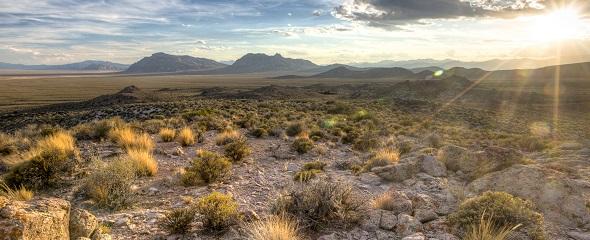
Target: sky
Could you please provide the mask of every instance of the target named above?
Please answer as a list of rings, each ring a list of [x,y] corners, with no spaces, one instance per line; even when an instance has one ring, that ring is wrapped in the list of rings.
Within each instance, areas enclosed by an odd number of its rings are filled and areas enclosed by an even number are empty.
[[[456,59],[470,61],[516,58],[554,58],[559,51],[564,58],[583,58],[590,55],[590,2],[590,0],[233,0],[0,0],[0,62],[31,64],[60,64],[92,59],[126,63],[131,63],[157,52],[209,58],[220,61],[235,60],[247,53],[279,53],[287,57],[308,59],[319,64],[361,62],[375,62],[383,60],[438,59]]]

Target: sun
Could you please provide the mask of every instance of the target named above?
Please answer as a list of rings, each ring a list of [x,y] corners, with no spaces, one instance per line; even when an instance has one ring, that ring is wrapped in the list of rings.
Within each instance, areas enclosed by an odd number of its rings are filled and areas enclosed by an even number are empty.
[[[533,33],[531,35],[534,41],[546,42],[557,41],[577,38],[581,36],[584,28],[584,22],[578,11],[574,8],[564,8],[555,10],[546,14],[533,17],[532,26]]]

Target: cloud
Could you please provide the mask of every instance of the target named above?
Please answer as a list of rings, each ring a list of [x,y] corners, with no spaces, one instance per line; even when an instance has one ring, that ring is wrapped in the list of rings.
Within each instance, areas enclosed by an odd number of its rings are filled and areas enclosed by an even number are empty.
[[[396,29],[403,25],[420,23],[425,20],[440,19],[451,19],[463,17],[512,17],[523,14],[541,11],[545,7],[543,0],[418,0],[345,0],[343,3],[335,7],[332,13],[335,17],[345,20],[364,23],[370,26],[388,29]]]

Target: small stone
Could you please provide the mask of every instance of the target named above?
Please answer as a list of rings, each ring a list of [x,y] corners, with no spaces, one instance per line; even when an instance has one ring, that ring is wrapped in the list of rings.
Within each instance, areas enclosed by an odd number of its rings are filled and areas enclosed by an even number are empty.
[[[438,218],[438,216],[435,211],[429,208],[423,208],[419,209],[415,209],[414,213],[414,217],[420,221],[421,223],[425,223],[436,219]]]
[[[413,234],[402,238],[402,240],[425,240],[425,238],[424,234],[420,233],[415,233]]]
[[[130,224],[130,219],[127,217],[122,217],[118,219],[117,219],[114,224],[114,225],[118,227],[127,226]]]
[[[397,224],[398,220],[397,221],[397,217],[393,212],[389,211],[382,211],[381,219],[380,222],[379,227],[386,230],[393,230]]]

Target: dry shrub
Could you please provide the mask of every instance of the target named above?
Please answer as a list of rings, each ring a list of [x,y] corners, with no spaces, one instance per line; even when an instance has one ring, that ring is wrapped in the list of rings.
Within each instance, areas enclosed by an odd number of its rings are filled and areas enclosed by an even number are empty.
[[[97,139],[99,140],[106,139],[112,129],[120,128],[124,128],[127,124],[119,117],[113,117],[113,118],[97,121],[89,123],[81,124],[73,128],[76,138],[86,140]]]
[[[43,161],[45,167],[50,167],[47,165],[53,164],[56,162],[62,162],[72,157],[78,156],[79,152],[75,144],[75,140],[69,133],[63,132],[58,132],[39,141],[34,149],[35,153],[34,159],[38,159]]]
[[[493,216],[485,217],[485,212],[481,217],[479,223],[474,224],[469,226],[466,234],[463,240],[504,240],[509,239],[510,234],[517,229],[521,225],[512,226],[514,227],[508,226],[499,227],[493,220]]]
[[[0,182],[0,196],[2,196],[6,197],[11,200],[18,201],[28,201],[32,199],[34,195],[34,193],[23,186],[20,187],[15,190],[11,189],[6,183],[2,182]]]
[[[279,198],[273,207],[273,212],[279,214],[285,214],[298,220],[306,228],[317,230],[329,226],[341,226],[345,227],[353,223],[356,223],[363,218],[365,210],[364,202],[360,197],[350,186],[339,183],[334,183],[323,181],[315,181],[308,184],[298,186]]]
[[[238,211],[238,206],[235,200],[229,195],[224,194],[219,192],[214,192],[200,199],[196,205],[197,212],[201,215],[204,226],[209,230],[215,231],[222,230],[236,223],[238,219],[239,215]]]
[[[286,134],[291,137],[299,135],[306,131],[306,128],[304,124],[300,122],[295,122],[297,123],[292,123],[288,125],[287,129],[285,131]]]
[[[113,129],[109,135],[110,139],[117,144],[122,148],[126,149],[127,151],[132,150],[137,150],[152,151],[155,145],[151,137],[147,134],[137,134],[130,128],[121,128],[117,129]]]
[[[145,151],[132,149],[128,151],[126,159],[135,170],[136,176],[156,176],[158,169],[158,164],[151,153]]]
[[[304,136],[305,137],[299,137],[296,139],[295,140],[292,145],[292,149],[299,153],[300,154],[304,154],[308,152],[313,149],[314,145],[314,142],[310,139],[309,138]]]
[[[386,210],[390,211],[394,210],[396,206],[395,205],[394,199],[391,193],[392,192],[385,192],[373,200],[372,203],[373,208],[378,209]]]
[[[370,170],[371,169],[375,167],[380,167],[395,164],[399,161],[400,157],[399,150],[389,149],[385,148],[387,149],[381,149],[375,152],[373,157],[369,159],[366,163],[366,169]]]
[[[225,130],[217,135],[215,141],[217,145],[225,145],[239,140],[243,138],[240,132],[236,130],[232,129],[228,129],[230,130]]]
[[[296,173],[294,177],[294,180],[300,182],[308,182],[312,179],[316,177],[316,175],[317,175],[323,172],[324,171],[313,169],[309,170],[301,170]]]
[[[298,227],[297,223],[293,220],[287,217],[283,216],[278,216],[274,215],[270,217],[263,220],[254,222],[246,226],[247,236],[247,240],[297,240],[301,239],[298,233]]]
[[[236,141],[235,141],[226,145],[224,149],[225,153],[226,158],[227,157],[234,162],[236,162],[241,161],[252,153],[252,152],[251,148],[247,145],[246,139],[241,139]]]
[[[184,234],[188,232],[191,228],[191,224],[195,218],[195,209],[188,207],[186,208],[175,209],[167,213],[160,224],[163,228],[167,230],[171,234]]]
[[[211,152],[203,150],[199,150],[197,153],[197,157],[193,160],[190,166],[186,168],[184,173],[181,176],[181,180],[184,186],[193,186],[201,184],[207,184],[223,180],[224,178],[228,177],[231,172],[232,163],[226,158],[216,153]]]
[[[123,159],[118,159],[107,165],[99,167],[92,172],[86,180],[83,189],[86,195],[95,201],[95,202],[99,207],[114,210],[123,209],[130,206],[135,198],[135,194],[131,188],[135,175],[135,171],[131,165]]]
[[[176,132],[174,129],[168,128],[163,128],[159,130],[159,135],[162,140],[162,141],[166,142],[170,142],[174,140],[176,136]]]
[[[178,142],[183,146],[189,146],[195,144],[195,141],[196,137],[192,129],[188,127],[185,127],[179,132],[178,137]]]

